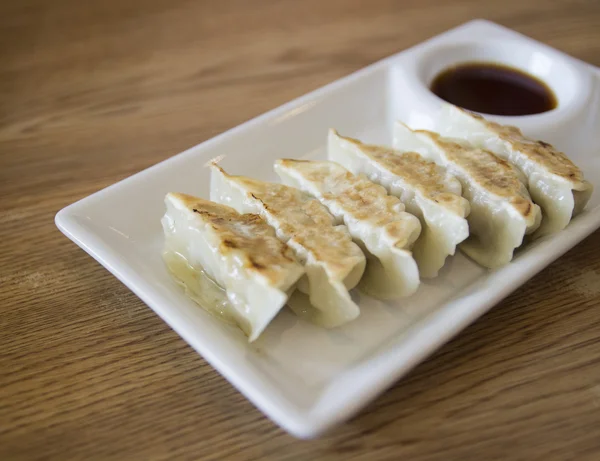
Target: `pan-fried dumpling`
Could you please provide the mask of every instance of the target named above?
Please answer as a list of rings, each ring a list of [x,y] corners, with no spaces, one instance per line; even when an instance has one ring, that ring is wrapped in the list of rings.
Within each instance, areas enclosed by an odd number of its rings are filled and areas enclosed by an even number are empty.
[[[397,197],[388,195],[384,188],[365,179],[354,175],[337,163],[329,161],[315,161],[282,159],[275,162],[275,170],[285,184],[295,187],[315,197],[328,208],[339,223],[344,223],[355,240],[367,254],[367,266],[359,287],[364,292],[380,299],[391,299],[411,295],[416,291],[419,285],[418,267],[410,251],[421,230],[420,222],[416,217],[404,211],[405,207]]]
[[[333,217],[322,204],[305,193],[288,186],[260,181],[245,177],[229,175],[213,163],[211,178],[211,199],[231,206],[241,212],[252,212],[258,214],[275,229],[277,236],[295,252],[297,259],[305,265],[306,276],[298,283],[298,289],[303,293],[295,292],[291,297],[288,303],[296,314],[312,322],[329,328],[341,325],[356,318],[360,312],[359,308],[352,299],[348,291],[356,286],[364,273],[366,262],[365,256],[361,250],[353,241],[345,226],[336,226]],[[310,304],[302,294],[307,293]]]
[[[421,220],[422,232],[413,248],[413,255],[418,265],[421,277],[435,277],[443,265],[448,255],[453,255],[457,245],[468,237],[469,230],[466,218],[469,212],[469,202],[461,196],[461,186],[459,181],[435,163],[426,160],[417,153],[400,153],[386,147],[364,144],[357,140],[341,136],[334,130],[330,130],[328,140],[328,158],[342,165],[355,175],[364,174],[368,179],[385,187],[389,193],[398,197],[405,205],[408,212],[416,216]]]
[[[470,235],[459,247],[474,260],[485,267],[494,268],[504,265],[512,260],[514,249],[522,244],[525,234],[530,234],[539,227],[541,220],[541,209],[532,202],[526,187],[520,179],[522,175],[515,167],[488,151],[464,145],[429,131],[413,131],[402,123],[397,123],[394,128],[394,148],[401,151],[414,151],[444,167],[462,183],[462,195],[470,202],[471,210],[468,216]]]
[[[541,225],[534,235],[539,236],[558,231],[566,227],[573,216],[582,211],[591,196],[593,188],[591,184],[584,179],[581,170],[563,153],[544,141],[534,141],[524,136],[517,127],[505,126],[486,120],[482,116],[468,112],[451,105],[445,105],[438,120],[437,130],[444,136],[463,139],[475,146],[489,150],[520,169],[528,179],[528,186],[532,199],[542,208],[543,216]]]
[[[202,292],[207,286],[207,281],[200,277],[201,273],[205,273],[226,291],[227,301],[221,300],[228,313],[248,336],[250,341],[254,341],[286,303],[288,296],[304,272],[302,266],[295,258],[292,251],[277,238],[273,229],[256,214],[239,214],[233,208],[184,194],[168,193],[165,199],[167,209],[162,221],[165,238],[165,258],[174,274],[192,294]],[[180,263],[176,266],[172,263],[178,259]],[[209,312],[213,306],[204,306]]]

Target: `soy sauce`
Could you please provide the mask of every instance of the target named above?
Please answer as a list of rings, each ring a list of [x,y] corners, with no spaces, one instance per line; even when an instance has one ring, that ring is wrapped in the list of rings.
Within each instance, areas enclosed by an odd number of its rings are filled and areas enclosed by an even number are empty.
[[[537,114],[549,111],[557,107],[557,100],[551,89],[539,79],[517,69],[499,64],[483,62],[471,62],[458,65],[447,69],[436,76],[431,85],[431,91],[438,96],[446,101],[466,109],[487,114],[513,116]]]

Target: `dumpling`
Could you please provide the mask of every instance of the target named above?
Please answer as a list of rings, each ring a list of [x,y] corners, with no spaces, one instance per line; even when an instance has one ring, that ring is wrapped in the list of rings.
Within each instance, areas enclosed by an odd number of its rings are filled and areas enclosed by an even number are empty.
[[[435,163],[426,160],[417,153],[400,153],[386,147],[364,144],[357,140],[341,136],[334,130],[330,130],[328,140],[328,158],[340,164],[356,175],[363,174],[370,180],[385,187],[389,193],[398,197],[405,205],[408,212],[421,219],[422,231],[413,248],[413,255],[418,265],[421,277],[429,278],[437,275],[448,255],[454,255],[457,245],[469,236],[469,228],[466,218],[470,209],[468,201],[461,196],[461,186],[459,181]]]
[[[474,146],[489,150],[520,169],[528,179],[528,186],[532,199],[542,208],[543,216],[541,224],[534,236],[540,236],[561,230],[567,226],[573,216],[582,211],[591,196],[593,188],[591,184],[583,178],[581,170],[563,153],[544,141],[534,141],[524,136],[517,127],[505,126],[486,120],[482,116],[468,112],[451,105],[445,105],[438,120],[437,130],[444,136],[464,139]]]
[[[260,181],[245,177],[229,175],[213,163],[211,178],[211,199],[220,203],[228,204],[241,212],[252,212],[258,214],[275,229],[277,237],[287,243],[305,267],[306,275],[298,285],[298,289],[303,293],[295,292],[291,297],[288,304],[296,314],[314,323],[330,328],[338,326],[355,319],[360,313],[359,308],[350,296],[349,290],[356,286],[364,273],[366,262],[365,256],[361,250],[353,241],[345,226],[336,226],[333,217],[322,204],[305,193],[288,186]],[[308,300],[301,293],[308,294]]]
[[[165,198],[166,212],[161,221],[165,237],[165,256],[168,262],[170,257],[176,256],[184,260],[185,264],[180,264],[174,274],[186,285],[186,289],[194,293],[199,293],[203,287],[195,286],[202,281],[194,275],[202,271],[225,290],[228,301],[228,313],[248,336],[250,341],[254,341],[286,303],[290,292],[304,273],[303,267],[295,258],[292,251],[277,238],[273,229],[256,214],[240,214],[232,208],[188,195],[170,192]],[[210,311],[212,306],[203,306]]]
[[[361,291],[381,299],[391,299],[411,295],[416,291],[419,285],[418,267],[410,251],[421,231],[421,225],[416,217],[404,211],[405,207],[397,197],[388,195],[384,188],[365,179],[354,175],[337,163],[329,161],[314,161],[283,159],[275,161],[275,170],[285,184],[295,187],[315,197],[328,208],[339,223],[344,223],[355,240],[367,254],[367,264],[365,273],[359,284]]]
[[[414,151],[444,167],[462,183],[462,195],[471,203],[468,219],[470,235],[459,247],[474,260],[485,267],[494,268],[504,265],[512,260],[514,249],[521,245],[526,234],[530,234],[539,227],[541,220],[541,212],[539,207],[533,203],[525,185],[520,181],[525,179],[517,169],[489,151],[466,146],[432,132],[422,130],[413,131],[402,123],[397,123],[394,128],[394,148],[403,151]]]

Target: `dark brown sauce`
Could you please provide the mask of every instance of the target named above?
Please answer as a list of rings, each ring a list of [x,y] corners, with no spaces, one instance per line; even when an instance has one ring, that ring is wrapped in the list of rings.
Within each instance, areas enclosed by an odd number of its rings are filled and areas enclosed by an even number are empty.
[[[482,62],[471,62],[458,65],[447,69],[436,76],[431,85],[431,91],[439,97],[448,102],[466,109],[487,114],[513,116],[537,114],[549,111],[557,107],[557,100],[551,89],[542,81],[520,70],[499,64]]]

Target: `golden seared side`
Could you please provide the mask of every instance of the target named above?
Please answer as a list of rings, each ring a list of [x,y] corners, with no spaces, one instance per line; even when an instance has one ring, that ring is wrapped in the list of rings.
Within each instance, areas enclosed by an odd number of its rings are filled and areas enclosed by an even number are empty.
[[[280,167],[295,171],[307,181],[321,185],[320,194],[324,203],[334,203],[342,211],[353,219],[373,228],[383,228],[392,243],[402,249],[413,242],[416,228],[421,228],[417,218],[405,212],[404,204],[396,197],[388,194],[385,188],[362,177],[354,175],[337,163],[332,161],[321,161],[286,159],[280,159],[275,162]]]
[[[241,214],[229,206],[219,204],[189,195],[178,193],[168,193],[167,199],[182,206],[205,224],[210,225],[220,241],[219,246],[219,253],[224,256],[233,254],[242,261],[243,267],[260,274],[276,286],[284,282],[284,275],[288,272],[281,270],[287,266],[298,264],[291,249],[277,238],[273,229],[259,216],[255,214]]]
[[[550,144],[543,141],[536,141],[524,136],[520,129],[514,126],[506,125],[502,125],[488,120],[478,114],[467,112],[472,116],[480,120],[490,130],[497,134],[500,139],[510,144],[513,150],[520,152],[532,161],[546,169],[550,173],[568,180],[572,183],[575,190],[580,190],[587,189],[589,183],[585,181],[582,171],[562,152],[558,150]]]
[[[417,153],[413,152],[401,153],[390,148],[382,146],[364,144],[360,141],[349,137],[342,137],[358,146],[364,154],[370,157],[391,173],[401,178],[412,188],[419,191],[423,196],[441,204],[460,215],[464,215],[465,199],[458,195],[447,191],[445,184],[446,178],[444,169],[433,162],[427,160]]]
[[[465,146],[447,139],[442,138],[439,134],[423,130],[417,130],[417,132],[427,134],[445,153],[446,159],[460,168],[469,176],[476,185],[492,194],[509,200],[514,209],[526,219],[535,219],[536,208],[533,203],[525,185],[519,179],[519,172],[513,165],[487,150]]]
[[[221,169],[222,173],[229,179],[238,184],[246,191],[249,199],[261,202],[263,208],[277,224],[279,232],[287,238],[292,239],[311,253],[315,260],[325,265],[330,276],[340,279],[344,279],[360,260],[364,260],[364,255],[344,227],[335,226],[334,218],[320,202],[298,189],[280,184],[265,182],[242,176],[229,175]]]

